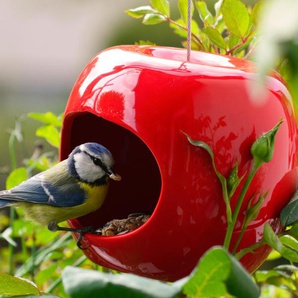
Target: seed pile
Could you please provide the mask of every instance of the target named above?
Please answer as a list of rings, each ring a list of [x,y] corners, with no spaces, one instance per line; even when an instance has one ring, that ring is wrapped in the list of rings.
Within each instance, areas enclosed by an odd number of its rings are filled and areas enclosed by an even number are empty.
[[[113,236],[118,235],[125,234],[136,229],[141,226],[146,222],[147,222],[150,217],[151,216],[143,214],[137,215],[132,214],[134,215],[130,215],[128,218],[122,219],[114,219],[105,224],[103,228],[101,230],[101,235],[104,236]]]

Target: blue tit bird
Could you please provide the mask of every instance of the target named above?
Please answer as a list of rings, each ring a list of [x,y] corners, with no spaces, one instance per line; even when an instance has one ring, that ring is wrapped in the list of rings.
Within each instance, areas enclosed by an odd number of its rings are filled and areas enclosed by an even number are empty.
[[[76,147],[71,153],[66,160],[62,161],[53,167],[32,177],[13,188],[9,190],[0,191],[0,208],[11,206],[24,208],[25,217],[42,225],[47,225],[50,231],[65,230],[78,232],[79,236],[77,244],[81,248],[81,241],[84,233],[91,232],[96,228],[88,227],[80,229],[76,229],[60,227],[58,223],[85,215],[100,208],[107,194],[108,188],[109,178],[118,181],[122,178],[113,171],[114,160],[110,151],[102,145],[89,142]]]

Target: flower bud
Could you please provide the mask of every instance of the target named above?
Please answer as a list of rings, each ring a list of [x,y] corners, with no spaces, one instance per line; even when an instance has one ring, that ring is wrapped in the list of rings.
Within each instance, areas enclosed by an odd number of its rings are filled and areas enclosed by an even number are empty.
[[[273,128],[269,131],[265,133],[256,140],[253,144],[251,148],[251,153],[253,157],[255,164],[259,166],[260,165],[265,162],[269,162],[272,158],[274,150],[275,137],[278,130],[282,122],[282,120],[280,120],[274,128]]]
[[[230,198],[231,198],[239,185],[241,181],[244,176],[243,176],[239,178],[238,174],[238,170],[239,166],[237,162],[229,175],[229,176],[227,180],[227,189],[229,197]]]

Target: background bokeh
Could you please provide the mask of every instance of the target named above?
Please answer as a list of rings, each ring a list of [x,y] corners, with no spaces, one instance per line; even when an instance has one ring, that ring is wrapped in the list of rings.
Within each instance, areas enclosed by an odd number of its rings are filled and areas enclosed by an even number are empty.
[[[100,51],[108,47],[120,44],[131,44],[140,40],[150,40],[160,45],[181,46],[179,37],[173,34],[167,23],[156,26],[143,26],[140,20],[131,19],[123,12],[127,9],[150,4],[150,0],[84,0],[28,0],[24,1],[14,0],[0,0],[0,34],[1,38],[0,55],[0,189],[5,188],[5,179],[9,170],[10,163],[8,149],[9,130],[14,127],[16,119],[29,112],[44,112],[51,111],[58,114],[64,110],[69,94],[76,79],[86,64]],[[25,157],[30,156],[34,148],[35,137],[34,132],[38,124],[33,120],[22,121],[22,130],[24,134],[24,141],[16,147],[20,161]],[[171,12],[174,19],[177,12],[177,0],[170,0]],[[208,1],[211,7],[216,0]]]

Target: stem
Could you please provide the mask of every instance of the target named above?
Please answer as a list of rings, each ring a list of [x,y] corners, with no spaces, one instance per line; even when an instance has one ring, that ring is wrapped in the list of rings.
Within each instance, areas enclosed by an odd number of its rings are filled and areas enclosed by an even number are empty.
[[[228,50],[226,50],[226,55],[230,55],[230,54],[232,55],[234,51],[246,43],[251,36],[252,35],[254,34],[255,30],[253,30],[244,38],[242,38],[241,42],[242,40],[242,42],[235,45],[235,46]]]
[[[187,62],[190,62],[191,50],[191,32],[192,34],[191,27],[192,16],[191,13],[191,8],[192,0],[188,0],[188,21],[187,28],[188,26],[187,33]]]
[[[11,165],[12,170],[15,170],[17,166],[16,157],[14,146],[15,136],[14,131],[10,134],[9,141],[9,150]]]
[[[36,268],[35,263],[37,251],[36,246],[36,240],[35,231],[33,231],[33,241],[31,251],[32,261],[32,265],[30,267],[30,273],[32,281],[35,282],[35,270]]]
[[[294,284],[297,290],[298,286],[298,275],[297,271],[293,271],[292,273],[294,276]],[[291,262],[291,265],[295,266],[293,262],[291,260],[290,264]]]
[[[241,232],[239,236],[233,249],[232,254],[235,255],[237,249],[243,237],[247,227],[247,225],[243,225],[241,229]]]
[[[10,135],[9,142],[9,150],[11,162],[11,166],[12,170],[15,170],[17,166],[16,160],[14,146],[14,144],[15,136],[13,131]],[[14,271],[14,263],[13,259],[14,253],[14,247],[10,242],[9,245],[9,263],[9,274],[12,275],[13,275]],[[11,206],[10,208],[10,227],[12,232],[12,236],[13,238],[15,233],[14,229],[14,225],[13,225],[15,218],[15,211]]]
[[[239,260],[245,255],[248,253],[253,253],[254,250],[266,244],[263,240],[261,241],[256,243],[248,247],[243,249],[234,255],[235,258]]]
[[[203,43],[198,36],[193,33],[191,33],[191,37],[199,44],[202,49],[206,49],[205,48]],[[184,26],[183,26],[178,23],[167,17],[168,18],[166,18],[168,22],[186,31],[188,30],[188,28]]]
[[[233,218],[232,217],[233,214],[232,213],[230,202],[230,198],[227,192],[227,187],[222,187],[223,191],[224,203],[225,201],[226,209],[226,214],[228,225],[232,223]]]
[[[9,245],[9,274],[12,275],[13,275],[14,269],[14,263],[13,259],[14,253],[14,247],[10,242]],[[12,233],[13,236],[14,234],[13,224],[15,217],[15,211],[11,206],[10,211],[10,226]]]
[[[224,245],[223,245],[228,251],[230,247],[230,244],[233,233],[239,214],[242,205],[246,194],[254,176],[261,164],[256,165],[254,162],[253,167],[248,176],[243,187],[238,200],[232,216],[232,220],[230,223],[228,220],[228,224],[227,231],[225,236]]]
[[[15,124],[15,128],[13,130],[10,134],[8,145],[9,147],[9,151],[12,171],[14,171],[17,167],[17,161],[16,154],[14,146],[15,142],[15,139],[20,140],[18,141],[22,140],[21,129],[21,122],[25,116],[21,116],[16,122]],[[14,254],[14,247],[13,245],[9,243],[8,250],[9,248],[9,253],[8,258],[9,258],[8,262],[9,266],[9,274],[13,275],[14,269],[14,264],[13,260]],[[14,227],[14,222],[16,214],[14,208],[10,208],[10,227],[12,232],[12,236],[13,238],[15,234]]]

